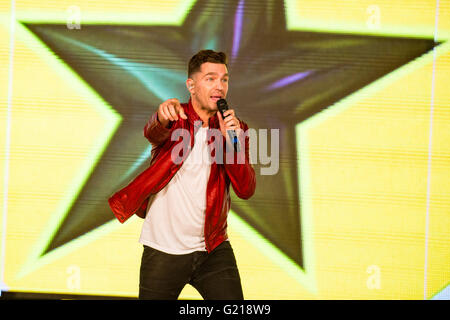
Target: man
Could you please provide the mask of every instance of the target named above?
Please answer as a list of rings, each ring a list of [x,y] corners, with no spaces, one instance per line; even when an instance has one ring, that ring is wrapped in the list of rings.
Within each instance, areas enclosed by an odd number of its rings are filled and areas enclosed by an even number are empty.
[[[249,161],[249,140],[243,133],[249,127],[237,118],[233,109],[225,110],[223,118],[217,107],[217,101],[227,95],[229,78],[225,53],[203,49],[190,59],[186,84],[191,96],[188,103],[181,104],[177,99],[170,99],[162,103],[144,127],[144,135],[152,145],[152,153],[150,167],[140,174],[127,186],[113,195],[109,200],[110,207],[121,223],[134,214],[144,218],[140,241],[144,246],[140,271],[139,299],[176,299],[186,284],[190,284],[197,289],[204,299],[243,299],[241,283],[233,251],[227,237],[227,217],[230,206],[230,183],[238,197],[247,199],[253,195],[256,183],[254,171]],[[180,130],[188,132],[190,149],[181,161],[176,161],[183,140],[174,135]],[[243,143],[239,151],[226,147],[230,140],[227,130],[235,130]],[[216,161],[198,161],[198,159],[211,159],[212,155]],[[212,132],[219,132],[220,142]],[[240,156],[243,161],[235,161]]]

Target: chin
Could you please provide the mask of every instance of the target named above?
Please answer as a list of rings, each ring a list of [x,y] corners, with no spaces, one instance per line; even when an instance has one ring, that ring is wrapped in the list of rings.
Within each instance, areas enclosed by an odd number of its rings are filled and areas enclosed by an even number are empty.
[[[214,101],[213,103],[208,104],[208,109],[212,111],[216,111],[218,110],[217,105]]]

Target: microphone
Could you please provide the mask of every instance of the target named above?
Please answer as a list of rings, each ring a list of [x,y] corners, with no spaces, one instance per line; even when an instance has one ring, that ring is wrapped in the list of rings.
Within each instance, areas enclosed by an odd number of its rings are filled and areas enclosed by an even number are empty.
[[[233,144],[235,152],[239,152],[240,150],[238,138],[236,135],[235,130],[227,130],[229,137]],[[228,105],[225,99],[219,99],[217,102],[217,107],[221,114],[223,119],[225,119],[224,114],[225,111],[228,110]]]

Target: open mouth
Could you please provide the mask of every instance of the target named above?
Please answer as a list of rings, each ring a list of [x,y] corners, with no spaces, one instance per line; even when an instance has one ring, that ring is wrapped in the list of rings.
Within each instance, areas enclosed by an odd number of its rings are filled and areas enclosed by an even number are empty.
[[[210,96],[211,99],[215,102],[216,102],[222,98],[221,96],[216,95],[214,96]]]

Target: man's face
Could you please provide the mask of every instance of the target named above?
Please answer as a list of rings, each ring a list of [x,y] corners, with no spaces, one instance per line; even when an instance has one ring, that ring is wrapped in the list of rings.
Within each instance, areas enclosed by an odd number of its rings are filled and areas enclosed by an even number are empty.
[[[211,111],[217,111],[217,106],[216,102],[221,98],[225,99],[228,91],[228,71],[225,64],[205,62],[201,66],[200,71],[196,73],[192,76],[194,87],[191,91],[193,100],[196,100],[196,104],[202,108]]]

